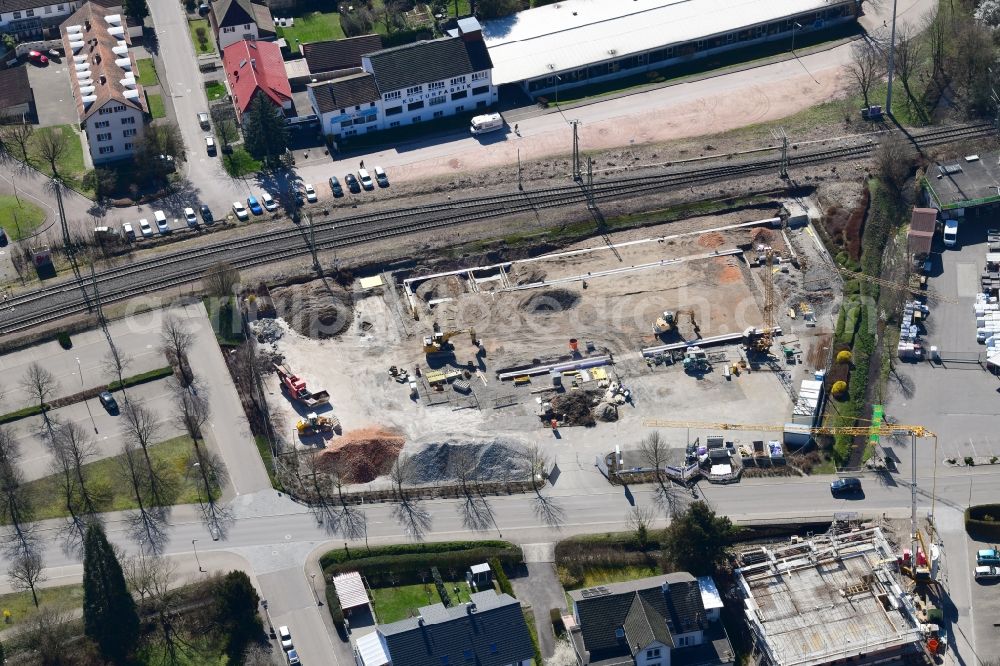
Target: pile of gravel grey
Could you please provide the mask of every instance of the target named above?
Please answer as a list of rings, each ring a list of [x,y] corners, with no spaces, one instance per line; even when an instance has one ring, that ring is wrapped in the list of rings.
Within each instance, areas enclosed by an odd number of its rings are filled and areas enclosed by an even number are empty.
[[[463,470],[472,470],[471,478],[486,481],[517,480],[527,478],[529,465],[526,460],[525,442],[511,438],[496,438],[470,441],[452,438],[443,441],[424,444],[410,459],[411,483],[424,484],[455,481],[460,478]]]
[[[266,318],[250,322],[249,326],[257,338],[258,342],[263,344],[272,343],[278,340],[283,336],[285,332],[281,325],[274,319]]]

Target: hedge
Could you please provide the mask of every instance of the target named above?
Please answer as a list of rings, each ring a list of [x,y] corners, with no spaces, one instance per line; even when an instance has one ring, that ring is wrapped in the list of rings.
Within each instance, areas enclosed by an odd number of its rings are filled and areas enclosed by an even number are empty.
[[[502,542],[494,542],[504,544],[500,547],[476,546],[477,547],[444,551],[434,550],[388,555],[378,555],[329,563],[321,558],[325,574],[328,578],[345,572],[358,571],[368,578],[373,587],[378,587],[384,584],[417,584],[425,581],[426,575],[432,565],[443,571],[454,569],[456,577],[460,578],[466,569],[473,565],[497,558],[502,564],[512,567],[520,563],[523,559],[520,547]]]
[[[493,557],[489,562],[490,566],[493,571],[496,581],[502,593],[505,593],[513,597],[517,596],[514,593],[512,586],[504,570],[499,558]]]
[[[489,540],[485,541],[460,541],[398,544],[372,548],[365,551],[353,551],[362,554],[358,557],[352,557],[349,552],[342,549],[331,550],[320,557],[320,565],[324,570],[335,564],[346,561],[359,562],[376,557],[421,553],[428,554],[476,549],[481,548],[494,548],[498,549],[515,548],[511,543],[504,541]]]
[[[335,625],[339,629],[343,629],[345,618],[339,599],[336,593],[336,589],[332,582],[325,586],[325,596],[328,610]]]
[[[42,413],[42,407],[39,405],[35,405],[2,415],[0,415],[0,424],[3,424],[21,419],[40,414]]]
[[[167,366],[125,378],[121,381],[116,380],[107,385],[107,391],[114,391],[122,389],[168,377],[174,374],[174,370],[172,366]]]
[[[1000,504],[971,505],[964,511],[965,526],[968,533],[974,538],[984,540],[1000,540]]]

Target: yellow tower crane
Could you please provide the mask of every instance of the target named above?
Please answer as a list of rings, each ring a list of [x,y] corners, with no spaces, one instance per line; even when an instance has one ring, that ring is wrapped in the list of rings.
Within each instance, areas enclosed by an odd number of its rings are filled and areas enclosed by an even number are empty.
[[[762,354],[768,354],[772,345],[775,326],[774,279],[774,253],[772,249],[767,248],[764,260],[763,284],[764,290],[763,322],[760,334],[756,335],[748,335],[746,341],[746,347],[748,351],[755,351]]]
[[[876,426],[814,427],[806,429],[812,435],[886,436],[903,435],[910,435],[911,465],[911,567],[905,573],[916,580],[920,575],[924,581],[928,573],[917,571],[917,544],[919,539],[929,562],[931,555],[923,543],[922,536],[918,528],[916,512],[917,506],[916,439],[933,439],[935,452],[935,471],[931,497],[931,515],[933,519],[936,497],[936,481],[937,435],[923,426],[884,423]],[[652,428],[670,428],[687,429],[694,428],[728,431],[776,432],[785,432],[785,425],[769,424],[740,424],[717,422],[704,422],[675,420],[645,419],[642,425]]]

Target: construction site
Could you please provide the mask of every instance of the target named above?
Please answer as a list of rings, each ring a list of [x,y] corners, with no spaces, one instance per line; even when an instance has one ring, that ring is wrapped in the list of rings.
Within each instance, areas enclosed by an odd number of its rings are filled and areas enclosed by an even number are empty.
[[[816,383],[817,371],[827,365],[839,294],[839,278],[804,214],[790,214],[781,201],[768,210],[753,209],[600,236],[544,254],[505,261],[436,263],[424,269],[385,272],[323,289],[308,283],[274,293],[278,318],[257,320],[258,351],[266,366],[265,386],[276,429],[286,445],[320,453],[322,459],[354,461],[348,482],[378,487],[401,450],[417,465],[411,482],[442,485],[456,478],[455,459],[468,466],[471,454],[477,479],[490,480],[526,474],[525,451],[539,447],[547,459],[561,466],[565,483],[593,484],[594,464],[608,456],[610,441],[632,449],[650,432],[650,420],[678,414],[703,427],[671,428],[661,434],[681,455],[697,437],[706,442],[715,421],[771,424],[793,423],[803,381]],[[748,450],[774,433],[750,433],[730,444]]]

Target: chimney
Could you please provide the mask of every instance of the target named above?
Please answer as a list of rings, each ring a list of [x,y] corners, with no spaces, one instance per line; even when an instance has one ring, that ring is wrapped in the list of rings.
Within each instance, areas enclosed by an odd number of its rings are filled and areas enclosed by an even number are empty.
[[[91,24],[89,19],[88,19],[86,20],[85,21],[85,30],[89,32],[91,29]]]
[[[472,614],[472,613],[476,612],[477,608],[475,603],[471,601],[470,601],[466,603],[466,609],[468,614]]]
[[[107,80],[105,75],[102,74],[99,80],[101,85],[105,85]]]
[[[470,17],[461,20],[458,25],[458,32],[464,42],[483,41],[481,26],[476,18]],[[463,23],[466,25],[463,30]]]
[[[250,64],[253,69],[255,70],[256,68],[256,60],[255,58],[251,58],[250,60]]]
[[[418,615],[417,617],[417,621],[419,626],[424,626],[425,622],[424,617],[423,619],[422,615]]]

